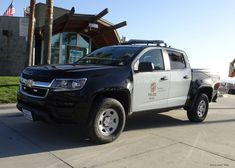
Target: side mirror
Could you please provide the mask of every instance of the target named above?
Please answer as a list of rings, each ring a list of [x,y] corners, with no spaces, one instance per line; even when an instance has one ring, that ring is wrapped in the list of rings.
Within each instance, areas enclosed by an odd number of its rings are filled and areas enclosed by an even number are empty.
[[[138,72],[150,72],[154,71],[154,64],[151,62],[140,62],[138,68]]]

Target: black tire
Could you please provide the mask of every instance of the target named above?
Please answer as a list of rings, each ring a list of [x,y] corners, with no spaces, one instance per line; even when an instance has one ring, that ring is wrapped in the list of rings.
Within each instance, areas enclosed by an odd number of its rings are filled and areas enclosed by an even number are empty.
[[[108,143],[113,141],[117,139],[122,132],[124,128],[126,120],[125,110],[124,109],[121,103],[115,99],[111,98],[106,98],[101,101],[97,102],[96,102],[92,109],[88,129],[90,140],[98,144]]]
[[[204,121],[207,115],[208,111],[209,104],[209,100],[207,96],[207,95],[202,93],[202,94],[199,95],[187,112],[188,119],[193,122],[200,122]]]

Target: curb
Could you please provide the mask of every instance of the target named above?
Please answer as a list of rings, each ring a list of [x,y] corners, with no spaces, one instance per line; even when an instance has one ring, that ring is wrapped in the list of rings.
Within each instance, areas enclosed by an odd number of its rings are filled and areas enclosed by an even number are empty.
[[[0,110],[7,109],[9,109],[16,108],[16,104],[15,103],[13,104],[0,104]]]

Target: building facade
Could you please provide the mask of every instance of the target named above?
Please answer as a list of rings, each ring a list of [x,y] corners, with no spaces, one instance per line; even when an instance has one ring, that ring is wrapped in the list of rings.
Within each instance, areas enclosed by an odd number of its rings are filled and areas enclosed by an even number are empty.
[[[123,22],[115,25],[101,18],[108,13],[107,8],[96,15],[80,14],[76,14],[74,7],[70,10],[54,7],[53,35],[51,44],[52,50],[51,64],[60,64],[73,63],[86,54],[96,49],[104,46],[117,44],[120,43],[120,39],[116,29],[125,26],[127,22]],[[28,25],[28,17],[6,17],[0,16],[0,75],[19,75],[25,66],[26,56],[26,49]],[[44,38],[45,9],[47,7],[42,3],[37,3],[35,10],[35,15],[36,23],[35,27],[34,47],[32,61],[34,65],[39,65],[43,62]]]
[[[54,10],[53,35],[52,40],[52,51],[51,64],[58,64],[73,63],[86,54],[96,49],[104,46],[118,44],[120,40],[119,36],[116,30],[121,27],[126,25],[126,22],[124,22],[114,25],[107,21],[101,18],[108,13],[107,8],[96,15],[80,14],[76,14],[74,7],[70,10],[55,7]],[[36,21],[35,44],[35,64],[39,64],[43,62],[43,33],[44,29],[45,15],[41,12],[45,10],[45,4],[40,3],[36,5],[36,9],[35,14],[37,19]]]

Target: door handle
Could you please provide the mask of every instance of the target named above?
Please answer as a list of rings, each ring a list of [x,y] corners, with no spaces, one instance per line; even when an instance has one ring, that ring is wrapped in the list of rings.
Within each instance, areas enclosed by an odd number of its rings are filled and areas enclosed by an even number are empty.
[[[165,81],[169,79],[165,76],[161,78],[159,78],[163,81]]]
[[[189,77],[190,76],[186,75],[182,78],[185,79],[189,79]]]

